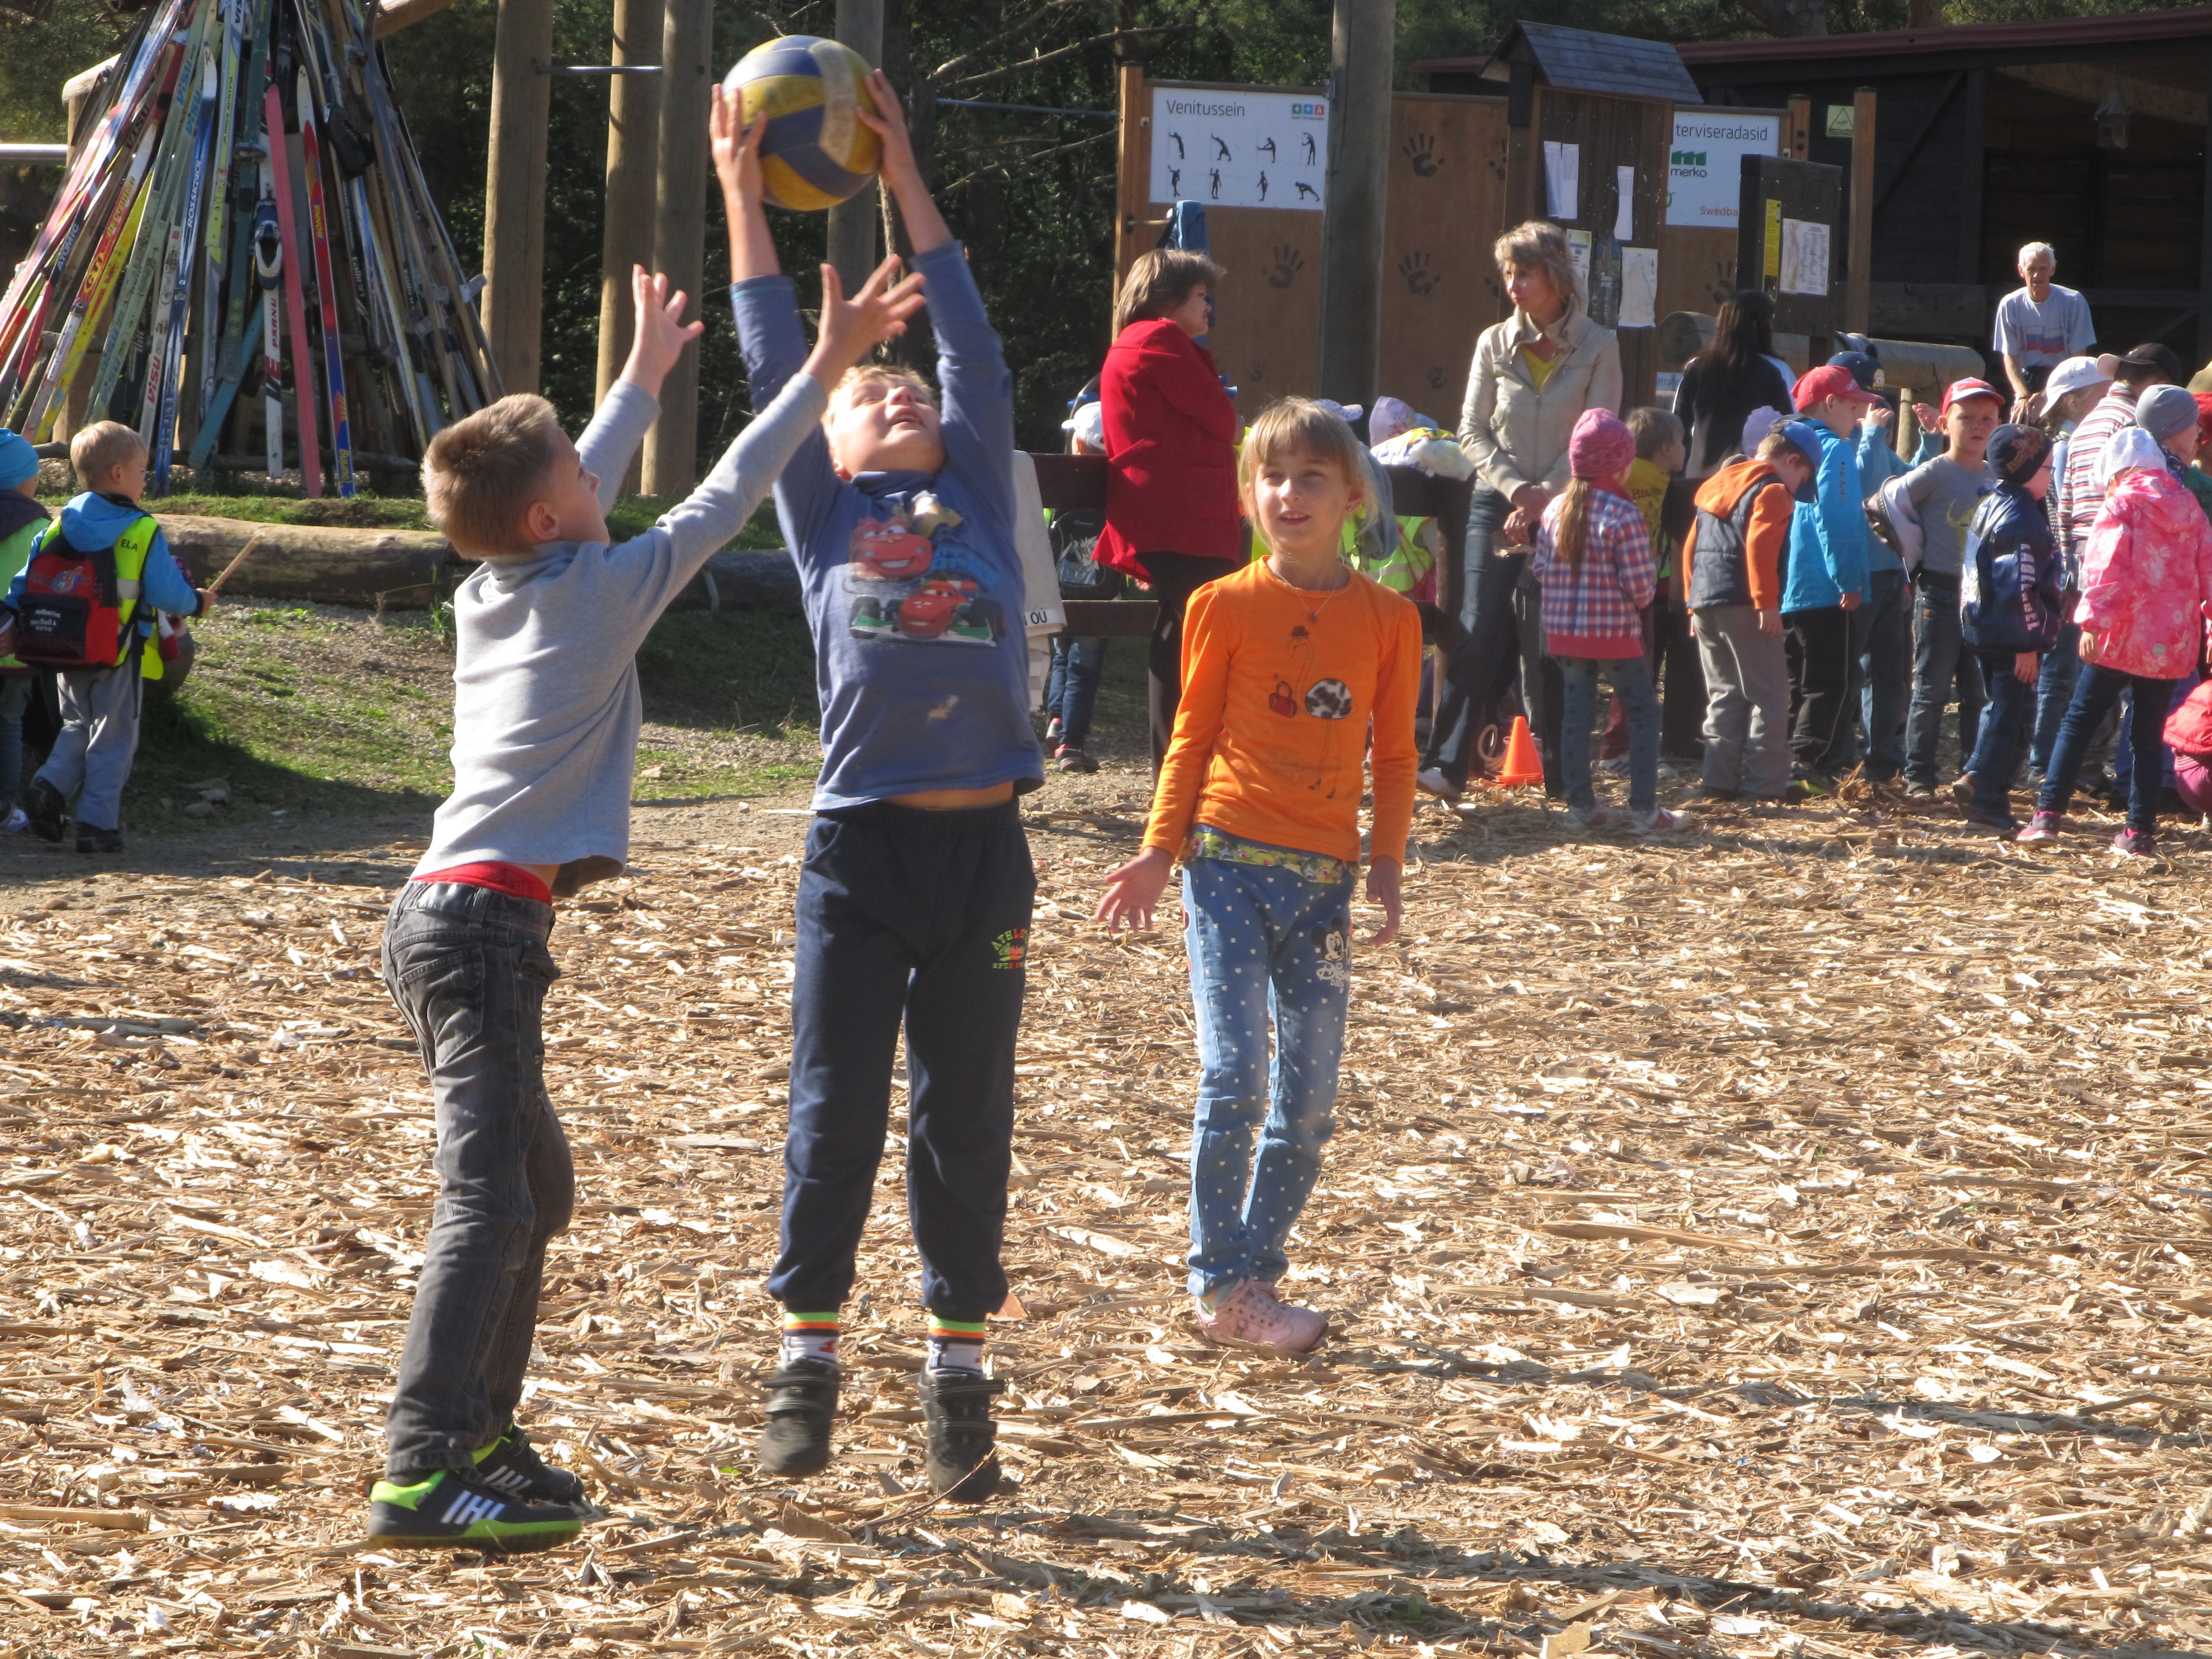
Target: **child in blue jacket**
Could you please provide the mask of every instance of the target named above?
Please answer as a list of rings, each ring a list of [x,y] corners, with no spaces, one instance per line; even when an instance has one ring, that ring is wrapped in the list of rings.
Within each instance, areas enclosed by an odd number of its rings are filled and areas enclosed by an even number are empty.
[[[1967,817],[1975,826],[2010,839],[2021,830],[2009,811],[2009,794],[2033,720],[2043,654],[2055,647],[2060,630],[2063,563],[2043,504],[2051,477],[2052,441],[2032,426],[2000,426],[1990,438],[1987,453],[1999,485],[1978,505],[1966,536],[1961,619],[1964,642],[1979,655],[1989,702],[1983,714],[1974,752],[1966,769],[1975,781]]]
[[[798,566],[816,647],[823,758],[797,898],[793,1029],[781,1250],[767,1286],[786,1310],[779,1365],[769,1379],[760,1464],[775,1477],[812,1474],[828,1465],[840,1377],[836,1341],[884,1143],[894,1062],[902,1025],[909,1075],[908,1190],[929,1334],[920,1389],[931,1488],[958,1502],[984,1502],[999,1483],[990,1399],[1004,1384],[983,1372],[984,1323],[1009,1291],[1001,1256],[1012,1128],[1014,1059],[1035,874],[1014,797],[1042,786],[1043,760],[1030,720],[1023,567],[1016,538],[1011,374],[969,269],[921,176],[890,81],[876,70],[860,118],[884,140],[881,173],[909,234],[939,351],[942,401],[911,372],[862,364],[835,390],[823,428],[803,442],[775,486],[778,514]],[[756,402],[770,398],[805,351],[793,283],[780,273],[763,205],[757,125],[739,136],[736,106],[716,93],[713,142],[732,235],[732,301]]]
[[[1850,617],[1870,592],[1863,496],[1852,438],[1860,416],[1875,398],[1844,367],[1825,365],[1800,378],[1793,398],[1801,416],[1820,430],[1822,450],[1815,481],[1816,500],[1795,507],[1782,608],[1792,691],[1792,798],[1802,800],[1830,790],[1832,775],[1851,758],[1851,714],[1857,678]]]
[[[116,663],[64,669],[58,673],[62,730],[25,795],[31,827],[44,841],[60,842],[71,795],[76,797],[76,850],[82,854],[120,852],[119,805],[137,744],[144,653],[151,647],[157,611],[192,617],[204,614],[212,598],[186,580],[159,528],[137,503],[146,484],[148,448],[134,430],[118,422],[104,420],[79,430],[70,442],[71,462],[77,477],[90,487],[67,503],[49,534],[58,533],[81,554],[115,550],[118,579],[138,586],[121,599],[124,622]],[[21,616],[29,565],[9,586],[3,623],[9,630]]]

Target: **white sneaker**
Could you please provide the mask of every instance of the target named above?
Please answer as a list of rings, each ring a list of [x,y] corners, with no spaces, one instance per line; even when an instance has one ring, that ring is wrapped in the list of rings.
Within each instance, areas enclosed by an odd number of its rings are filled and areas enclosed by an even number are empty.
[[[3,823],[0,823],[0,835],[12,836],[25,834],[29,827],[29,819],[27,812],[19,807],[10,809]]]
[[[1219,1345],[1303,1354],[1318,1346],[1327,1333],[1328,1318],[1320,1312],[1281,1302],[1273,1286],[1255,1279],[1240,1282],[1219,1299],[1211,1314],[1200,1304],[1194,1320],[1201,1334]]]
[[[1662,835],[1686,833],[1692,828],[1692,822],[1687,814],[1675,813],[1663,808],[1656,808],[1648,813],[1632,813],[1631,827],[1633,833],[1639,836]]]
[[[1429,769],[1417,773],[1417,788],[1421,792],[1449,803],[1456,803],[1460,793],[1450,787],[1449,781],[1440,769]]]

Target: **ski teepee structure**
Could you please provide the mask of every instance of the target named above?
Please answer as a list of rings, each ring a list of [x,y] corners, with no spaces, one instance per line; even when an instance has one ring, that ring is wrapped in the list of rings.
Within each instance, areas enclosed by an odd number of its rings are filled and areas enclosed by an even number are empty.
[[[45,443],[81,395],[83,421],[112,418],[135,426],[149,446],[151,492],[166,491],[173,464],[283,476],[295,468],[310,494],[353,495],[362,473],[410,471],[436,430],[501,394],[476,306],[399,115],[360,0],[155,0],[85,112],[87,132],[32,249],[0,299],[0,422]]]

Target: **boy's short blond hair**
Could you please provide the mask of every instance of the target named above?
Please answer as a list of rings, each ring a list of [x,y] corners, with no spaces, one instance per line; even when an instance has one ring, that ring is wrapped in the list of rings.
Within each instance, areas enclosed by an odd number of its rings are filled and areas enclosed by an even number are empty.
[[[936,392],[923,376],[913,370],[890,364],[863,362],[848,367],[832,391],[828,400],[828,407],[834,410],[842,401],[849,401],[854,388],[869,380],[878,380],[910,387],[934,409],[939,406]]]
[[[1637,458],[1652,460],[1667,444],[1682,442],[1685,430],[1682,422],[1674,414],[1654,406],[1642,406],[1629,410],[1625,422],[1635,441]]]
[[[1365,451],[1343,418],[1310,399],[1293,397],[1279,399],[1262,410],[1246,434],[1239,460],[1239,493],[1249,493],[1259,469],[1281,453],[1311,455],[1335,465],[1346,480],[1364,490],[1369,488]]]
[[[1784,459],[1794,459],[1810,471],[1818,472],[1819,459],[1809,455],[1778,425],[1778,428],[1759,442],[1756,453],[1756,459],[1771,463]]]
[[[441,430],[429,444],[420,468],[428,518],[460,551],[485,556],[526,551],[522,517],[545,487],[563,434],[552,404],[537,394],[510,394]]]
[[[128,464],[149,454],[147,446],[132,427],[106,419],[79,429],[70,440],[70,453],[71,465],[81,483],[95,488],[115,466]]]

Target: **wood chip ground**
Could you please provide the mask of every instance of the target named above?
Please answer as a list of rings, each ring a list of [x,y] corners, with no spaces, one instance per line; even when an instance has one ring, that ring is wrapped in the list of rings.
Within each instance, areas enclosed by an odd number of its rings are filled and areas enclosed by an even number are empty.
[[[572,1549],[507,1561],[367,1551],[358,1529],[433,1191],[424,1079],[374,973],[381,912],[420,842],[294,847],[157,845],[95,881],[63,854],[9,860],[0,940],[0,1653],[330,1656],[684,1653],[1161,1656],[1352,1652],[1738,1656],[2190,1651],[2212,1647],[2212,1468],[2203,1413],[2212,1399],[2212,1073],[2204,837],[2172,836],[2161,860],[2123,864],[2094,824],[2057,855],[1965,838],[1954,814],[1851,801],[1786,814],[1717,813],[1680,842],[1581,839],[1526,800],[1422,817],[1404,942],[1360,957],[1340,1121],[1285,1287],[1331,1316],[1327,1352],[1304,1361],[1210,1349],[1188,1326],[1180,1267],[1195,1049],[1177,933],[1109,944],[1087,921],[1103,873],[1133,848],[1144,780],[1123,769],[1029,801],[1039,873],[1008,1255],[1018,1304],[991,1331],[1012,1492],[976,1511],[939,1506],[918,1488],[918,1335],[896,1110],[850,1328],[841,1459],[828,1476],[784,1487],[750,1471],[781,1168],[798,805],[641,815],[635,871],[562,912],[548,1079],[576,1150],[581,1204],[551,1260],[527,1420],[552,1457],[588,1474],[610,1514]]]

